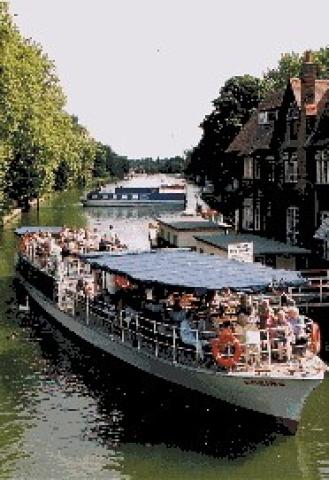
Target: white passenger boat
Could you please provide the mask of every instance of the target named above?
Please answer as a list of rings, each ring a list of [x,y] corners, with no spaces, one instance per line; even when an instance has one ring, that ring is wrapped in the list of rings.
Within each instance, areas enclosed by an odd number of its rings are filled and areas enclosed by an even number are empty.
[[[296,272],[272,269],[259,264],[244,264],[214,256],[176,249],[153,252],[117,254],[99,252],[94,254],[65,257],[57,266],[52,263],[51,256],[32,256],[25,242],[18,255],[17,274],[30,298],[57,322],[81,339],[135,367],[163,379],[241,407],[274,417],[279,420],[292,432],[296,429],[304,403],[309,395],[323,380],[326,367],[318,356],[319,346],[318,330],[313,322],[304,318],[306,341],[301,345],[291,343],[289,339],[280,342],[280,330],[259,329],[256,323],[241,327],[237,310],[240,306],[239,299],[246,295],[252,297],[253,305],[267,297],[275,309],[273,289],[283,291],[287,286],[299,284],[303,281]]]

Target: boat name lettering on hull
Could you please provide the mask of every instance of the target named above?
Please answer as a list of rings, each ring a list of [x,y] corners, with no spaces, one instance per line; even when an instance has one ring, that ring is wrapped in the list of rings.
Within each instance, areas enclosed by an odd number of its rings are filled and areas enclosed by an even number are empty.
[[[244,380],[244,383],[247,385],[254,385],[268,387],[273,387],[271,386],[278,387],[284,387],[285,385],[284,383],[277,381],[266,379],[247,379],[249,380]]]

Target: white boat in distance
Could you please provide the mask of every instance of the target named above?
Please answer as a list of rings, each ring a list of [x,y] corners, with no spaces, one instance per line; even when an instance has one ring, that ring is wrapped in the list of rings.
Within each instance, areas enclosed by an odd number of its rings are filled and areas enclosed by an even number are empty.
[[[141,206],[159,204],[165,204],[185,206],[186,202],[186,188],[185,184],[163,184],[158,187],[131,187],[123,186],[115,187],[114,191],[108,191],[104,189],[97,189],[86,194],[85,198],[82,199],[83,206],[97,206],[101,207],[114,206]]]
[[[274,284],[282,290],[289,285],[299,284],[303,281],[296,272],[272,269],[259,264],[246,264],[209,255],[177,249],[133,254],[104,254],[99,252],[85,256],[69,256],[56,265],[51,259],[51,252],[46,260],[44,254],[31,256],[31,250],[25,247],[18,253],[17,274],[29,296],[49,315],[68,330],[92,345],[152,375],[241,407],[274,417],[284,424],[291,433],[296,430],[306,398],[323,380],[326,367],[317,354],[319,350],[318,330],[313,322],[305,318],[304,324],[307,341],[300,345],[290,345],[290,341],[280,342],[281,330],[261,330],[254,325],[242,332],[237,321],[237,307],[242,306],[235,300],[251,294],[254,302],[275,299],[267,289]],[[220,307],[205,305],[205,298],[221,298]],[[192,312],[198,325],[188,331],[187,317]],[[212,316],[217,328],[209,325]],[[90,286],[81,291],[83,281]]]

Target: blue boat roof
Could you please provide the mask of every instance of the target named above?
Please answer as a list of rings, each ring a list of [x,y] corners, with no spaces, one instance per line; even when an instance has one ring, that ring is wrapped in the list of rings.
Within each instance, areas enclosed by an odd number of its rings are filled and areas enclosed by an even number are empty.
[[[134,194],[142,193],[140,194],[146,193],[150,193],[159,191],[159,188],[157,187],[116,187],[115,189],[115,193],[120,194],[120,193],[123,194],[136,193]]]
[[[169,249],[154,252],[130,253],[116,255],[106,254],[96,257],[85,257],[85,261],[96,267],[116,273],[125,275],[133,280],[145,283],[156,283],[193,289],[219,290],[223,288],[230,288],[236,290],[262,291],[274,283],[284,286],[301,284],[305,281],[298,272],[271,268],[258,263],[242,263],[216,256],[183,250]]]
[[[21,226],[15,230],[15,234],[19,235],[20,236],[24,235],[27,233],[48,233],[55,234],[55,235],[60,233],[63,227],[49,226]]]

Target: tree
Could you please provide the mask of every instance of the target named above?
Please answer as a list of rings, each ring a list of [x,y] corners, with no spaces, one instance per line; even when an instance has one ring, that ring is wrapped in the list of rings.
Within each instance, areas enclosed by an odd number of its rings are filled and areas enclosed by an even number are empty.
[[[224,153],[230,143],[250,117],[251,113],[256,109],[261,98],[263,89],[261,80],[249,75],[244,75],[230,78],[221,89],[218,97],[213,101],[214,109],[201,123],[203,134],[199,143],[192,151],[188,172],[194,176],[199,175],[204,179],[207,178],[216,183],[220,180],[219,176],[223,168]]]
[[[55,66],[43,52],[41,46],[23,38],[12,21],[6,4],[0,1],[0,164],[1,168],[0,183],[0,201],[16,203],[26,208],[29,204],[30,200],[56,188],[64,188],[73,184],[85,184],[91,179],[96,152],[96,143],[85,128],[78,123],[77,117],[71,117],[64,110],[66,100],[55,71]]]

